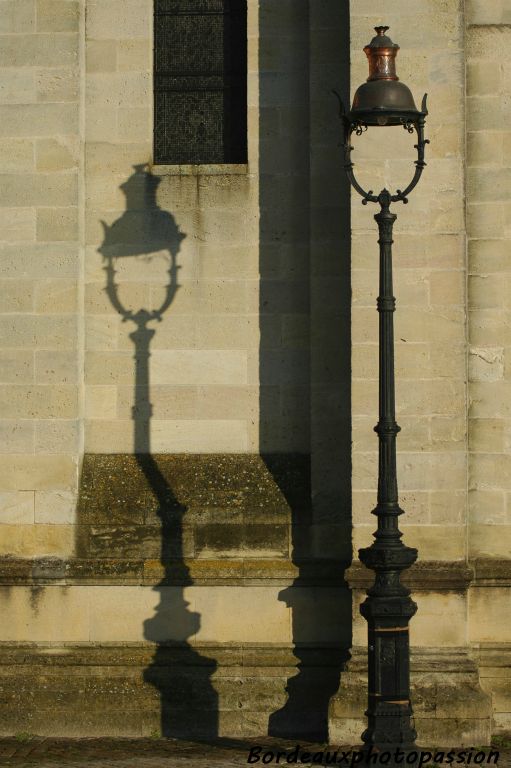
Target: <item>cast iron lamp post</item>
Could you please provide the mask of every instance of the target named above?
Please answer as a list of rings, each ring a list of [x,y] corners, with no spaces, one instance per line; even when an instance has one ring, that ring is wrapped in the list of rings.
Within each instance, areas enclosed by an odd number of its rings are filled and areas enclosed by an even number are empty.
[[[363,204],[378,203],[381,210],[374,216],[379,229],[380,263],[380,294],[377,301],[379,316],[379,420],[375,430],[378,434],[379,456],[377,505],[373,512],[379,520],[372,545],[358,551],[361,562],[375,572],[375,581],[360,609],[368,624],[368,726],[361,736],[366,748],[384,750],[398,747],[409,752],[415,743],[416,732],[413,726],[409,676],[409,621],[418,608],[410,597],[410,591],[400,583],[401,572],[411,566],[417,558],[417,550],[403,545],[397,519],[404,511],[399,507],[396,465],[396,437],[400,429],[395,420],[395,392],[393,314],[395,310],[392,274],[392,233],[396,214],[390,211],[391,202],[407,202],[407,196],[417,184],[424,167],[426,99],[424,95],[420,112],[416,107],[410,89],[398,80],[395,71],[395,58],[399,48],[386,34],[388,26],[375,27],[377,34],[364,50],[369,60],[369,79],[356,90],[351,111],[347,116],[343,110],[345,168],[351,184],[361,196]],[[355,177],[351,160],[352,147],[350,141],[352,133],[361,134],[370,126],[402,126],[410,133],[417,132],[415,173],[408,187],[393,194],[385,188],[377,195],[363,189]]]

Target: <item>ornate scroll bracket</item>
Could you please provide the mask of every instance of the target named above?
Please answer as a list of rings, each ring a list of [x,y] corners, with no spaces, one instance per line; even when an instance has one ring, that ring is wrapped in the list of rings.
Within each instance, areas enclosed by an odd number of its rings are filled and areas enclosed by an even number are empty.
[[[337,91],[333,91],[339,102],[339,115],[343,125],[344,139],[343,143],[344,149],[344,168],[352,186],[362,198],[361,203],[366,206],[368,202],[382,204],[382,194],[388,190],[383,190],[379,195],[375,195],[372,190],[366,191],[358,181],[354,172],[354,165],[351,154],[354,148],[350,141],[353,133],[358,136],[369,129],[367,125],[359,121],[352,121],[346,113],[342,100]],[[397,189],[395,194],[387,193],[391,196],[389,202],[399,202],[408,203],[408,196],[415,187],[419,181],[423,170],[426,166],[425,157],[425,146],[430,143],[424,136],[425,117],[428,113],[427,108],[427,94],[425,94],[422,101],[421,110],[417,119],[407,118],[400,118],[404,129],[410,133],[417,132],[417,143],[413,146],[417,151],[417,158],[414,162],[415,166],[415,172],[410,182],[403,190]]]

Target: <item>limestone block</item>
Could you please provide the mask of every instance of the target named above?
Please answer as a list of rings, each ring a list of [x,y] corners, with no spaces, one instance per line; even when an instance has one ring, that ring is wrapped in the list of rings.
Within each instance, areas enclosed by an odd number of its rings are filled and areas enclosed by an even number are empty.
[[[13,33],[27,33],[35,31],[35,7],[34,0],[6,0],[2,5],[2,11],[0,15],[0,34]]]
[[[479,525],[483,525],[488,524],[497,526],[507,522],[505,493],[499,490],[493,491],[483,489],[481,490],[471,490],[468,495],[469,503],[469,516],[470,522]]]
[[[69,244],[38,244],[24,243],[18,244],[0,245],[0,276],[4,278],[28,278],[35,279],[45,277],[55,277],[60,278],[77,276],[78,259],[77,246]]]
[[[485,453],[496,452],[504,453],[504,423],[502,419],[496,418],[471,418],[469,426],[469,443],[471,452],[481,452]]]
[[[502,165],[503,157],[503,135],[492,131],[482,131],[470,132],[467,135],[467,155],[470,166],[486,166],[495,164]]]
[[[470,261],[471,271],[473,274],[504,273],[509,272],[509,266],[506,257],[507,240],[503,238],[499,239],[495,238],[489,239],[473,239],[469,240],[468,252]]]
[[[467,129],[469,132],[490,130],[491,131],[500,131],[502,128],[502,122],[504,118],[500,96],[467,96]]]
[[[32,312],[34,308],[34,285],[33,281],[24,280],[20,281],[6,280],[0,280],[0,305],[2,313],[23,312]]]
[[[122,419],[132,418],[133,408],[138,416],[140,406],[140,401],[145,402],[148,398],[152,405],[153,418],[156,420],[193,418],[197,415],[198,397],[197,387],[174,387],[152,386],[148,394],[146,389],[135,389],[131,387],[117,387],[117,408],[112,417],[116,416]],[[228,418],[210,406],[202,415],[206,418],[212,415],[216,418]],[[236,413],[235,417],[240,417],[243,413]]]
[[[469,592],[468,600],[469,620],[469,642],[475,643],[486,642],[494,642],[497,636],[500,643],[508,643],[511,639],[511,627],[509,619],[509,588],[489,587],[474,587]],[[510,532],[501,526],[492,528],[500,532],[500,536],[509,540]]]
[[[32,208],[23,208],[19,209],[7,208],[2,208],[0,211],[0,225],[1,239],[8,242],[35,241],[35,231],[36,223],[35,210]]]
[[[76,352],[72,351],[61,351],[55,350],[51,351],[41,350],[35,350],[35,381],[39,384],[79,384],[78,369],[78,361]],[[63,414],[63,418],[67,417]]]
[[[70,170],[78,166],[78,143],[69,137],[57,140],[52,138],[44,139],[40,139],[36,141],[36,169],[40,172],[48,172]]]
[[[428,343],[401,343],[399,339],[395,348],[395,369],[397,380],[406,378],[409,379],[419,379],[428,376],[434,377],[436,372],[433,366],[433,347]],[[377,366],[372,369],[377,372]]]
[[[425,524],[430,522],[430,494],[425,491],[406,491],[400,494],[400,506],[405,512],[406,521],[419,524]],[[354,525],[364,525],[371,519],[369,515],[376,505],[376,492],[371,492],[354,490],[353,495],[352,515]],[[440,522],[436,520],[433,522]]]
[[[250,208],[258,204],[258,186],[256,178],[248,174],[240,174],[234,175],[224,174],[218,175],[200,175],[196,186],[197,194],[197,204],[200,208],[235,209]],[[292,207],[284,201],[293,200],[295,206],[300,207],[299,195],[302,190],[297,191],[298,183],[293,177],[288,179],[279,177],[276,173],[272,178],[272,188],[265,191],[264,202],[260,201],[262,205],[272,208],[276,200],[280,200],[280,220],[292,211]],[[203,245],[208,248],[209,244],[207,242]],[[220,247],[216,246],[217,252]],[[252,248],[252,253],[256,250]]]
[[[35,491],[35,522],[38,524],[61,525],[71,525],[76,523],[76,494],[64,491]]]
[[[117,68],[117,41],[113,39],[109,40],[87,40],[86,45],[86,71],[91,73],[100,72],[114,72]]]
[[[78,288],[75,281],[67,279],[52,279],[50,280],[38,280],[35,286],[35,311],[39,313],[50,314],[56,313],[60,314],[73,313],[77,310]]]
[[[77,471],[76,460],[73,456],[61,455],[57,456],[49,455],[26,455],[14,454],[4,456],[0,470],[0,487],[6,491],[31,490],[71,490],[75,488]]]
[[[489,61],[482,59],[475,59],[477,60],[467,62],[467,91],[470,96],[486,96],[500,93],[502,81],[502,74],[498,64],[494,61]]]
[[[472,524],[469,529],[469,557],[484,557],[511,558],[511,525],[498,525],[494,523],[485,525],[479,524]],[[501,640],[501,635],[497,633],[497,627],[493,638],[497,637]]]
[[[259,387],[251,386],[238,387],[222,386],[213,387],[207,386],[198,387],[197,414],[199,418],[232,419],[245,419],[255,421],[259,416]],[[272,395],[276,413],[278,408],[280,391],[277,387],[265,388],[265,408],[268,409]]]
[[[467,192],[468,196],[474,198],[479,202],[509,200],[511,193],[511,168],[486,168],[474,167],[468,169],[467,182]]]
[[[79,26],[79,3],[74,0],[37,0],[36,15],[37,13],[37,32],[78,32]]]
[[[89,419],[115,419],[117,411],[117,394],[118,388],[111,385],[88,385],[85,389],[85,416]]]
[[[474,346],[486,347],[487,346],[506,346],[511,345],[511,313],[506,309],[499,308],[497,309],[476,309],[470,311],[471,341]]]
[[[5,384],[12,383],[25,383],[34,381],[34,353],[30,350],[0,350],[0,382]]]
[[[74,455],[78,454],[80,450],[80,434],[81,426],[79,420],[53,419],[48,419],[35,422],[35,451],[38,452],[52,454],[66,453]]]
[[[85,138],[87,143],[112,142],[118,138],[118,110],[117,106],[108,106],[102,105],[100,109],[89,108],[86,110],[85,127]],[[90,178],[93,184],[96,178],[91,176]],[[98,205],[100,201],[94,200],[95,205]],[[108,181],[111,187],[113,186],[109,177]]]
[[[17,421],[3,418],[0,422],[0,453],[31,453],[34,449],[34,427],[33,422],[27,420]]]
[[[465,297],[465,273],[461,271],[435,271],[430,274],[429,281],[430,301],[432,305],[463,305]]]
[[[0,170],[4,173],[29,172],[34,170],[34,142],[30,139],[0,138]]]
[[[257,211],[248,210],[242,217],[237,210],[215,209],[211,208],[201,212],[200,224],[197,230],[197,236],[202,240],[207,238],[208,242],[213,244],[246,245],[256,245],[259,239],[259,217]]]
[[[500,418],[509,418],[511,415],[511,399],[509,391],[509,385],[507,381],[495,381],[487,382],[475,381],[471,383],[470,392],[470,398],[469,417],[478,419],[483,418],[497,419]]]
[[[93,0],[88,7],[86,32],[89,39],[109,39],[116,38],[121,39],[144,38],[150,38],[152,19],[152,4],[146,0],[142,2],[135,0],[113,0],[106,5],[100,0]]]
[[[165,453],[191,453],[199,451],[206,453],[244,453],[248,450],[247,435],[247,422],[240,419],[214,419],[207,419],[155,421],[152,428],[152,442],[153,450]]]
[[[404,415],[425,415],[429,413],[441,415],[461,415],[464,410],[465,395],[463,382],[450,380],[427,379],[422,381],[415,380],[412,388],[409,380],[402,379],[397,382],[396,391],[397,412],[399,416]]]
[[[0,342],[4,348],[31,348],[42,347],[66,350],[74,349],[76,345],[76,317],[63,315],[44,315],[21,314],[17,315],[0,315]]]
[[[463,269],[465,262],[465,237],[457,233],[427,234],[422,232],[419,241],[416,234],[397,231],[395,237],[395,250],[400,268],[423,268],[427,267],[443,269]],[[367,257],[371,259],[371,263],[374,269],[376,263],[375,259],[378,253],[376,243],[376,238],[374,236],[372,249],[368,252]]]
[[[0,385],[0,417],[25,419],[36,418],[73,418],[77,416],[77,387],[69,385],[52,386],[38,385]]]
[[[484,273],[480,275],[469,275],[468,291],[469,307],[477,309],[502,308],[507,306],[508,284],[509,279],[506,275]]]
[[[462,337],[463,319],[463,309],[455,307],[445,307],[441,314],[433,309],[427,310],[416,308],[403,307],[396,312],[395,323],[396,337],[406,342],[437,341],[441,340],[446,343],[459,342]]]
[[[400,417],[399,422],[402,431],[399,435],[399,449],[410,451],[431,450],[430,421],[428,417],[419,417],[415,416],[410,418],[404,417]],[[354,439],[353,446],[355,451],[375,450],[377,443],[377,437],[374,432],[374,417],[354,415],[352,419]]]
[[[150,72],[152,65],[152,52],[149,38],[143,39],[120,39],[118,42],[118,60],[117,69],[122,72],[132,70],[143,72]]]
[[[222,280],[202,280],[199,284],[199,308],[201,313],[208,314],[228,314],[232,313],[239,314],[246,312],[248,299],[248,281]]]
[[[419,550],[421,559],[459,560],[465,558],[465,528],[461,525],[415,525],[406,523],[406,514],[399,525],[404,534],[404,540],[407,545],[415,547]],[[354,552],[360,547],[369,546],[372,540],[371,534],[374,530],[374,526],[365,525],[354,528],[353,545]],[[449,541],[445,540],[449,531]]]
[[[257,349],[260,341],[260,326],[257,316],[238,315],[234,314],[224,315],[209,315],[203,314],[198,319],[198,346],[203,349],[231,349],[236,348]]]
[[[209,350],[155,350],[152,359],[152,380],[155,385],[170,386],[224,385],[229,386],[243,385],[247,384],[247,353],[242,350],[221,350],[217,351]]]
[[[53,67],[41,69],[37,71],[36,80],[39,102],[78,102],[79,96],[79,75],[78,68],[74,67]],[[55,133],[69,133],[61,127]],[[72,118],[77,121],[77,117]],[[75,108],[76,113],[79,111]]]
[[[65,587],[47,586],[34,589],[27,587],[14,590],[3,589],[1,594],[2,608],[7,619],[3,626],[3,641],[18,641],[30,637],[31,641],[83,642],[89,640],[89,587],[74,587],[72,591]],[[50,528],[55,532],[63,531],[63,526],[37,526],[41,528]]]
[[[441,525],[446,523],[451,524],[462,524],[466,517],[466,494],[465,490],[457,491],[441,491],[433,490],[429,492],[429,499],[431,523]]]
[[[0,524],[19,525],[26,525],[34,523],[34,492],[30,491],[17,491],[15,492],[4,492],[0,493]]]
[[[117,311],[106,292],[104,283],[87,283],[85,286],[85,309],[87,314],[110,315],[116,315]],[[118,284],[118,293],[120,300],[124,307],[136,311],[141,307],[150,308],[150,298],[149,285],[145,283],[124,282]]]
[[[451,416],[432,417],[431,422],[431,440],[433,449],[440,450],[453,451],[464,450],[466,442],[466,418],[464,413],[461,417],[454,418]]]
[[[37,208],[37,240],[42,241],[76,241],[78,236],[78,211],[76,207],[69,207],[65,208]]]
[[[152,129],[149,110],[144,108],[121,107],[118,111],[118,136],[120,141],[129,142],[146,142],[151,139]]]
[[[151,350],[188,349],[193,349],[199,347],[197,339],[198,335],[197,318],[193,315],[172,315],[172,308],[169,313],[156,328],[156,333],[151,342]],[[119,328],[118,339],[118,349],[135,351],[133,340],[130,337],[130,328],[121,324]],[[163,296],[151,298],[151,306],[154,307],[159,305],[163,299]]]
[[[121,319],[110,315],[92,315],[85,318],[85,345],[87,350],[92,351],[104,351],[117,349],[118,344],[119,331]]]
[[[511,490],[511,455],[507,454],[487,453],[489,454],[479,453],[473,460],[471,464],[470,480],[472,488],[481,489],[497,489]]]
[[[450,489],[459,490],[465,487],[465,464],[464,451],[451,451],[448,458],[448,472],[446,468],[447,459],[445,452],[417,454],[401,452],[398,457],[398,476],[400,480],[400,488],[413,490],[430,489],[445,490]]]
[[[467,8],[466,10],[468,23],[472,25],[499,25],[503,20],[502,16],[503,10],[503,4],[502,0],[468,0]]]
[[[102,108],[118,108],[120,100],[120,96],[119,92],[121,83],[120,78],[117,72],[110,72],[90,73],[87,78],[86,101],[87,112],[92,110]]]
[[[244,420],[185,419],[183,420],[151,420],[151,451],[156,452],[175,453],[198,452],[210,453],[233,452],[247,452],[247,424]],[[134,425],[132,420],[122,420],[111,421],[98,419],[85,422],[85,450],[92,452],[116,453],[123,452],[134,452]]]
[[[0,179],[0,204],[15,207],[40,206],[72,206],[76,204],[77,196],[77,178],[74,173],[58,174],[47,174],[43,173],[33,174],[1,174]]]
[[[175,587],[163,587],[156,589],[144,587],[127,587],[119,588],[89,587],[90,638],[97,641],[118,640],[121,635],[124,640],[150,640],[154,642],[165,640],[210,641],[263,641],[267,639],[269,630],[275,642],[290,642],[290,611],[277,595],[278,589],[261,587],[192,587],[184,589]],[[107,617],[112,611],[113,600],[118,607],[120,622],[114,627]],[[226,616],[236,617],[226,621]],[[226,599],[230,607],[226,611]]]
[[[119,352],[114,355],[109,352],[102,352],[88,351],[85,356],[85,384],[119,384],[132,385],[134,382],[134,365],[131,354],[125,352]]]
[[[35,67],[61,67],[65,64],[70,66],[77,61],[78,44],[75,35],[38,34],[34,35],[18,34],[14,35],[0,35],[0,67],[7,67]]]
[[[484,348],[476,347],[471,347],[469,351],[469,376],[471,381],[486,381],[493,382],[504,378],[504,352],[503,348],[495,347]]]
[[[2,81],[0,85],[0,104],[24,104],[36,102],[36,93],[34,73],[31,69],[23,69],[7,68],[2,71]]]
[[[152,153],[152,143],[144,142],[117,144],[97,141],[99,142],[90,142],[86,148],[86,163],[87,173],[91,175],[108,176],[112,174],[121,174],[125,179],[132,174],[132,165],[146,163],[150,160]]]

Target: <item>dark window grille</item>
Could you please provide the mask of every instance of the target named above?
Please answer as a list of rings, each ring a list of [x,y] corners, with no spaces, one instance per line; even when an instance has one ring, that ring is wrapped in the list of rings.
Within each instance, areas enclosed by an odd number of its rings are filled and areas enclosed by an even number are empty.
[[[243,163],[247,162],[247,41],[246,0],[155,0],[154,39],[154,146],[155,164],[198,164]]]

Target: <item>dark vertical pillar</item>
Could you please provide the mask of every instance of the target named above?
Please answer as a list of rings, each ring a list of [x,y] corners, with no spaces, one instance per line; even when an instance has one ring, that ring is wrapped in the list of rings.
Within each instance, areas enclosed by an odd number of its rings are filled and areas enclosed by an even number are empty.
[[[413,746],[416,736],[411,719],[413,713],[410,700],[409,665],[409,621],[416,611],[416,604],[411,600],[409,590],[400,583],[401,572],[410,566],[417,558],[417,550],[403,545],[398,525],[398,517],[403,511],[399,508],[396,463],[396,437],[400,429],[395,420],[395,391],[393,314],[395,310],[392,274],[392,233],[396,215],[390,212],[391,194],[383,189],[378,198],[381,209],[375,216],[379,229],[380,263],[380,293],[377,303],[379,316],[379,421],[375,428],[379,441],[379,465],[377,506],[373,512],[379,519],[375,539],[370,547],[358,551],[363,564],[375,571],[375,580],[360,611],[368,623],[368,727],[362,737],[367,747],[374,746],[384,750],[392,746],[406,749]]]

